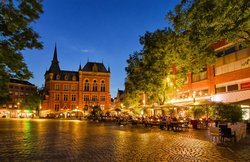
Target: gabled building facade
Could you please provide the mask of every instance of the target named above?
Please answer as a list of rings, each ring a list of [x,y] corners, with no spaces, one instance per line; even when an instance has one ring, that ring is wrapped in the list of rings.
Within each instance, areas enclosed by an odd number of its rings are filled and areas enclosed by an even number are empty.
[[[100,107],[104,111],[110,108],[111,103],[110,90],[110,69],[105,67],[103,63],[91,62],[87,62],[83,68],[82,68],[80,64],[78,71],[69,71],[60,69],[59,62],[57,56],[57,50],[55,46],[53,58],[50,68],[45,73],[45,85],[44,98],[42,102],[42,110],[40,116],[44,117],[52,114],[56,116],[60,115],[64,117],[68,117],[72,111],[80,112],[80,114],[90,111],[95,107]]]

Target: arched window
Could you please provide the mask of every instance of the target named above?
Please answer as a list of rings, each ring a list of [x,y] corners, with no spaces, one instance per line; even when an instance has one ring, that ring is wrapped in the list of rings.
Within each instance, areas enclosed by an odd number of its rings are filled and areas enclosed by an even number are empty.
[[[73,82],[74,81],[76,81],[76,76],[74,74],[72,77]]]
[[[102,79],[101,86],[101,92],[105,92],[105,83]]]
[[[89,84],[88,80],[85,80],[84,87],[84,91],[89,91]]]
[[[98,86],[97,87],[97,82],[98,81],[94,80],[93,85],[93,90],[91,90],[97,92]]]

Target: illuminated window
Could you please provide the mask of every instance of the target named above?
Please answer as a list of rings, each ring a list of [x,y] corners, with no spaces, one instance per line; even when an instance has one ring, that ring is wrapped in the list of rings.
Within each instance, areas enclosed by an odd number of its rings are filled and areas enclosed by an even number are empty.
[[[65,94],[64,97],[64,101],[68,101],[68,95]]]
[[[97,96],[95,95],[92,96],[92,101],[97,101]]]
[[[76,101],[76,95],[74,93],[72,96],[72,101]]]
[[[91,90],[96,92],[97,90],[97,82],[98,81],[94,80],[93,85],[93,90]]]
[[[55,99],[57,102],[60,98],[60,95],[59,94],[55,94]]]
[[[72,91],[76,91],[76,86],[74,84],[72,87]]]
[[[89,95],[84,95],[84,101],[89,101]]]
[[[88,80],[85,80],[84,87],[84,91],[89,91],[89,84]]]
[[[102,81],[101,86],[101,92],[105,92],[105,85],[104,81]]]
[[[226,87],[224,86],[222,87],[216,87],[215,92],[217,93],[221,93],[226,92]]]
[[[69,86],[70,85],[66,84],[64,86],[64,91],[68,91],[69,90]]]
[[[60,88],[59,84],[56,84],[55,86],[55,90],[60,90]]]
[[[105,96],[100,96],[100,101],[105,101]]]
[[[238,90],[238,84],[233,84],[235,85],[231,85],[227,86],[228,91],[234,91]]]
[[[55,111],[59,111],[59,104],[55,104],[55,108],[54,106],[55,110]]]

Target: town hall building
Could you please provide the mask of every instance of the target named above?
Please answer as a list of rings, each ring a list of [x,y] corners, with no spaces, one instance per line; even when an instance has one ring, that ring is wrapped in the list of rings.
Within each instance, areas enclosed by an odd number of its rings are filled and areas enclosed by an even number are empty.
[[[81,116],[92,111],[95,106],[103,111],[104,111],[110,108],[111,103],[110,88],[110,68],[106,69],[103,63],[91,62],[87,62],[83,68],[82,68],[80,64],[78,71],[61,70],[59,64],[57,56],[57,49],[55,46],[54,52],[53,59],[49,69],[45,73],[44,97],[42,103],[40,114],[41,117],[46,117],[50,116],[59,117]]]

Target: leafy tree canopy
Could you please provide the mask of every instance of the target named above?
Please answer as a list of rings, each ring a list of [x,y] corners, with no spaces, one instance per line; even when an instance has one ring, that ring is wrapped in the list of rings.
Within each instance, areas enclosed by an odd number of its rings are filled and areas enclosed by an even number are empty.
[[[31,23],[36,21],[41,13],[43,13],[42,4],[42,0],[15,0],[17,1],[9,0],[4,0],[0,2],[0,64],[0,100],[3,100],[6,96],[7,88],[7,84],[10,78],[27,79],[32,78],[32,73],[28,69],[26,64],[23,59],[22,51],[26,49],[34,49],[32,48],[40,49],[43,47],[41,42],[38,41],[39,35],[31,28]]]
[[[201,48],[208,48],[211,44],[224,39],[230,42],[234,42],[240,40],[248,44],[250,43],[250,0],[204,0],[200,1],[194,0],[182,0],[181,3],[176,6],[174,10],[169,12],[166,17],[172,24],[175,30],[175,32],[181,35],[184,33],[188,35],[190,40],[191,41]]]
[[[215,114],[218,119],[226,121],[234,122],[238,122],[242,120],[242,117],[243,113],[242,109],[239,105],[227,104],[222,103],[218,103],[217,105],[212,108],[212,113]]]
[[[215,59],[209,50],[200,51],[196,46],[193,46],[188,39],[188,37],[182,37],[178,36],[175,32],[168,28],[163,30],[157,30],[151,33],[146,31],[145,35],[140,38],[140,42],[143,46],[143,48],[140,52],[136,52],[127,60],[128,66],[126,69],[128,75],[127,80],[125,84],[125,94],[128,95],[127,93],[135,93],[135,91],[139,91],[147,95],[147,104],[157,103],[162,104],[167,101],[171,99],[171,92],[173,96],[173,93],[184,84],[188,72],[197,72],[201,71],[204,67],[204,63],[212,63]]]
[[[39,108],[39,106],[41,102],[41,95],[37,93],[30,95],[26,98],[27,102],[23,102],[21,103],[21,107],[23,107],[27,110],[38,110]]]

